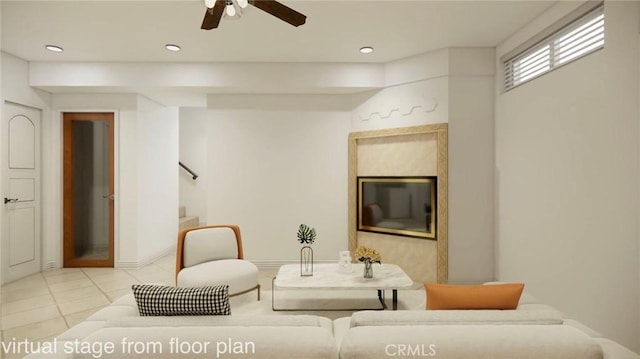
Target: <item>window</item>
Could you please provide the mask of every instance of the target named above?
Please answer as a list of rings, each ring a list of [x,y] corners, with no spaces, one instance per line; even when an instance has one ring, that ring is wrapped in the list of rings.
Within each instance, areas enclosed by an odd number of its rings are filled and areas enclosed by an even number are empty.
[[[504,61],[504,89],[507,91],[554,69],[575,60],[604,47],[604,5],[601,4],[579,18],[549,35],[540,41]]]

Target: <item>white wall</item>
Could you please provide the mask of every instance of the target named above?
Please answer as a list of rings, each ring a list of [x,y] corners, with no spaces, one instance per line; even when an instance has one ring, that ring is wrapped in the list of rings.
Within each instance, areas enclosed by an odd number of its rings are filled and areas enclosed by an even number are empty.
[[[432,124],[448,122],[449,114],[448,77],[439,77],[433,79],[420,81],[352,95],[351,131],[354,132]]]
[[[315,260],[337,260],[338,251],[347,249],[347,141],[350,128],[348,102],[331,96],[248,96],[243,98],[247,108],[237,108],[237,104],[225,105],[224,96],[210,96],[209,110],[181,111],[181,132],[192,126],[201,126],[198,133],[191,128],[189,138],[194,143],[206,143],[206,163],[198,180],[200,185],[206,187],[206,222],[210,224],[233,223],[241,227],[246,258],[264,266],[286,262],[298,262],[300,246],[295,238],[298,227],[302,222],[317,229],[318,235],[314,248]],[[284,97],[294,102],[295,111],[282,108]],[[195,163],[203,159],[191,158]],[[183,202],[190,208],[196,206]]]
[[[606,44],[604,49],[496,97],[496,175],[497,209],[496,225],[498,280],[523,281],[537,297],[635,351],[640,351],[640,268],[638,218],[640,140],[638,99],[639,89],[638,2],[605,2]],[[560,2],[539,18],[499,46],[497,52],[498,58],[570,11],[577,4]],[[501,83],[499,75],[495,83]]]
[[[474,283],[490,281],[494,279],[494,153],[494,49],[480,48],[467,49],[463,48],[450,48],[448,85],[449,103],[448,127],[449,143],[448,152],[449,178],[449,282]]]
[[[2,51],[2,83],[4,99],[10,101],[44,110],[46,110],[52,98],[49,93],[29,87],[29,62]]]
[[[493,76],[478,76],[476,77],[451,77],[449,83],[450,102],[448,163],[449,167],[449,247],[449,281],[461,283],[479,283],[494,280],[494,260],[494,138],[493,93],[494,85]]]
[[[202,106],[204,90],[210,93],[244,93],[313,94],[346,93],[357,91],[364,91],[383,86],[385,81],[384,65],[369,63],[202,63],[158,62],[147,63],[127,62],[115,63],[95,62],[30,62],[30,85],[46,90],[57,91],[61,88],[66,88],[68,92],[81,92],[88,88],[104,88],[105,92],[140,93],[160,103],[185,106]]]
[[[195,181],[187,171],[180,169],[179,174],[179,196],[180,206],[186,206],[187,216],[198,216],[200,221],[204,223],[207,218],[207,208],[206,204],[207,192],[207,169],[209,153],[207,149],[208,146],[206,133],[209,121],[206,108],[180,108],[179,113],[179,160],[200,176]]]
[[[138,265],[150,262],[175,249],[178,229],[178,158],[178,108],[162,106],[142,96],[138,96],[137,127],[137,142],[136,146],[137,162],[137,239]]]
[[[352,104],[351,127],[352,132],[414,126],[449,122],[449,93],[448,89],[449,57],[448,48],[384,64],[386,86],[378,90],[370,91],[352,95]]]

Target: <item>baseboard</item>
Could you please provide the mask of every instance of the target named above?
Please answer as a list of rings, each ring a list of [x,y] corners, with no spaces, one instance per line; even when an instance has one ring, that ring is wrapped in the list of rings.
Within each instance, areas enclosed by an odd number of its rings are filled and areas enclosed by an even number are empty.
[[[44,270],[48,270],[60,268],[62,266],[59,266],[58,262],[54,261],[49,261],[41,268]]]
[[[115,265],[116,268],[125,269],[138,269],[148,265],[167,255],[171,254],[175,252],[175,246],[171,244],[171,246],[153,255],[137,260],[130,261],[122,260],[118,261]]]
[[[131,261],[127,260],[119,260],[114,264],[114,268],[125,269],[138,269],[154,262],[161,258],[170,254],[175,253],[175,247],[172,243],[172,245],[161,251],[155,254],[139,260],[135,260]],[[42,270],[48,270],[62,268],[62,266],[56,261],[50,261],[42,265]]]

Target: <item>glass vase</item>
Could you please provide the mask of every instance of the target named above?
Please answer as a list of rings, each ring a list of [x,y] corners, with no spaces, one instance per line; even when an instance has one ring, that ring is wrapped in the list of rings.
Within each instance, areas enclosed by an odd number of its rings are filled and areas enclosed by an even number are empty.
[[[368,279],[373,278],[373,274],[372,263],[371,261],[366,261],[366,260],[362,263],[364,263],[364,268],[363,277]]]
[[[309,246],[302,246],[300,253],[300,276],[313,276],[313,249]]]
[[[342,251],[338,253],[340,254],[339,258],[338,267],[339,272],[346,273],[351,273],[352,271],[352,266],[351,264],[352,260],[349,251]]]

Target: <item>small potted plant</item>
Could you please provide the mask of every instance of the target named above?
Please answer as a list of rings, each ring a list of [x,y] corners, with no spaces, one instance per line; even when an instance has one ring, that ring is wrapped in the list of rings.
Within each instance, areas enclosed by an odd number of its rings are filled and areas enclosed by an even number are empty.
[[[297,236],[299,243],[303,245],[300,252],[301,276],[313,276],[313,251],[310,245],[314,243],[317,235],[316,230],[304,224],[301,224],[298,229]]]
[[[356,250],[354,254],[359,261],[364,263],[364,267],[363,278],[373,278],[372,263],[377,263],[381,264],[381,256],[379,252],[375,249],[363,246],[359,246]]]

